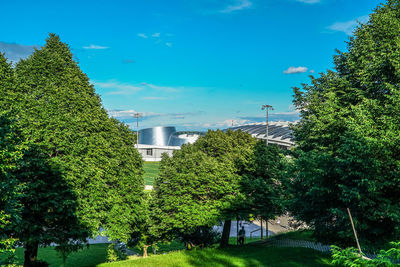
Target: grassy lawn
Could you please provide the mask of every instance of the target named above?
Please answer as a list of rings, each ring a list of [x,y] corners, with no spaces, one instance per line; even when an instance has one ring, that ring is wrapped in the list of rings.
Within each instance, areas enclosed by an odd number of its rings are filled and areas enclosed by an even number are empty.
[[[145,185],[153,185],[154,181],[154,179],[158,176],[159,172],[159,167],[160,163],[158,162],[144,162],[144,172],[145,170],[144,177]]]
[[[138,257],[130,260],[112,263],[106,263],[107,259],[107,248],[108,244],[96,244],[70,255],[67,260],[66,266],[80,267],[97,266],[107,267],[140,266],[171,266],[222,266],[301,266],[330,266],[331,259],[329,254],[321,253],[314,250],[302,248],[282,248],[270,247],[263,244],[239,246],[235,246],[236,242],[236,237],[231,237],[229,243],[234,246],[225,249],[211,248],[188,251],[184,250],[184,244],[179,241],[175,241],[158,245],[157,255],[152,255],[152,251],[149,247],[150,258],[145,259]],[[49,263],[51,267],[62,266],[62,260],[51,246],[44,248],[39,248],[38,259],[43,260]],[[284,238],[310,240],[311,231],[297,231],[276,236],[279,238]],[[19,264],[23,265],[23,248],[17,249],[17,256],[19,260]],[[246,238],[246,243],[250,243],[259,240],[259,238],[254,238],[251,240]],[[136,247],[131,249],[141,253]]]
[[[250,246],[236,247],[221,249],[211,248],[194,251],[184,251],[172,252],[166,255],[156,255],[145,259],[139,258],[120,262],[100,264],[101,267],[146,266],[160,266],[164,267],[189,266],[195,267],[198,266],[238,266],[236,267],[258,266],[331,266],[329,254],[320,253],[310,249],[300,248],[276,248],[264,246]]]
[[[108,244],[94,244],[89,247],[79,251],[75,253],[71,253],[66,262],[66,266],[82,267],[89,266],[95,266],[99,264],[107,261],[107,248]],[[53,247],[47,247],[43,248],[39,248],[38,253],[38,259],[43,260],[49,263],[51,267],[57,267],[62,266],[62,260],[55,251]],[[19,264],[23,265],[24,255],[24,249],[19,248],[16,250],[16,254],[19,261]]]

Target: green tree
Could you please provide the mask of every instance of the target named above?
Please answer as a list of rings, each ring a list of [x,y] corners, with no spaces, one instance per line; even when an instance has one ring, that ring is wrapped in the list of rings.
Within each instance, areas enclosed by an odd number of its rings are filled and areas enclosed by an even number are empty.
[[[200,138],[192,145],[184,145],[181,150],[175,152],[172,158],[165,156],[161,162],[160,169],[160,174],[155,183],[153,202],[152,206],[154,221],[155,231],[168,237],[195,234],[200,227],[211,227],[221,220],[225,220],[222,246],[228,245],[231,220],[237,216],[238,210],[244,202],[244,195],[241,191],[241,176],[245,170],[247,162],[252,154],[252,149],[256,141],[248,133],[230,131],[224,132],[218,130],[208,132],[205,136]]]
[[[29,186],[24,191],[22,221],[15,229],[17,235],[26,248],[26,262],[35,261],[38,245],[53,242],[69,248],[69,240],[82,240],[89,235],[96,234],[102,228],[111,239],[127,240],[140,218],[142,211],[141,201],[144,184],[142,177],[142,159],[134,147],[134,136],[128,127],[114,119],[109,118],[87,76],[80,70],[67,45],[61,42],[58,36],[50,34],[45,46],[33,53],[28,59],[20,61],[16,66],[16,86],[2,94],[7,95],[0,100],[1,107],[10,107],[18,109],[17,119],[22,138],[29,140],[32,147],[24,157],[25,165],[19,170],[18,179]]]
[[[242,191],[246,197],[243,207],[243,216],[248,216],[248,213],[266,220],[271,219],[278,215],[282,214],[284,210],[284,204],[286,198],[284,184],[282,181],[286,161],[282,150],[281,150],[275,145],[271,145],[267,146],[264,141],[258,141],[254,148],[254,151],[250,158],[246,172],[242,176]]]
[[[10,227],[19,222],[20,216],[20,210],[21,186],[12,172],[18,167],[18,163],[22,156],[25,146],[18,137],[15,127],[15,122],[11,119],[14,115],[11,110],[4,110],[0,112],[0,265],[12,264],[14,259],[15,253],[14,243],[16,240],[15,236],[10,235]],[[3,54],[0,53],[0,98],[3,97],[2,92],[9,90],[13,87],[15,76],[10,64],[6,60]]]
[[[345,208],[349,207],[352,212],[360,239],[367,244],[399,239],[400,207],[400,189],[398,181],[400,174],[400,87],[400,40],[398,34],[400,30],[400,0],[389,0],[377,7],[367,23],[358,27],[348,42],[348,52],[339,52],[334,58],[336,71],[329,71],[318,78],[312,77],[312,84],[303,86],[303,90],[295,88],[295,105],[301,112],[301,121],[293,128],[297,144],[294,163],[291,173],[293,198],[291,202],[293,214],[315,228],[316,236],[323,241],[338,242],[346,245],[353,244],[352,232]]]

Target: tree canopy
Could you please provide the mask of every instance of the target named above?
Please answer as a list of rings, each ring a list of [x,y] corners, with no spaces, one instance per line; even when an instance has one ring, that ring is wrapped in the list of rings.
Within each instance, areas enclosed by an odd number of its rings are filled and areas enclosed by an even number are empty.
[[[23,154],[24,145],[18,137],[17,131],[15,127],[15,123],[12,119],[12,110],[4,110],[0,112],[0,254],[2,257],[0,260],[0,265],[5,264],[11,264],[13,260],[14,244],[16,240],[15,235],[10,235],[12,225],[17,224],[20,220],[20,207],[21,189],[17,179],[13,174],[14,170],[18,168],[19,162]],[[0,52],[0,94],[5,90],[13,87],[15,77],[10,64],[8,64],[5,57]]]
[[[295,88],[295,98],[294,103],[301,112],[301,121],[293,128],[297,145],[292,173],[292,210],[297,217],[315,228],[316,236],[325,241],[336,241],[340,243],[353,244],[352,231],[346,211],[347,207],[351,209],[359,236],[364,243],[399,239],[400,205],[400,189],[399,185],[400,169],[400,56],[400,41],[399,37],[400,27],[400,0],[389,0],[377,7],[369,17],[369,21],[358,27],[348,41],[348,51],[342,52],[338,51],[334,58],[335,71],[329,70],[318,78],[312,77],[311,85],[304,85],[303,89]]]
[[[163,156],[160,167],[160,174],[155,183],[153,200],[151,204],[154,232],[161,234],[160,238],[170,238],[177,235],[187,235],[194,234],[203,227],[211,227],[224,220],[224,231],[221,245],[226,246],[229,238],[231,220],[240,216],[247,219],[250,214],[263,216],[269,218],[281,213],[282,208],[280,200],[282,191],[278,175],[282,161],[282,157],[277,147],[266,148],[265,143],[260,143],[248,134],[240,131],[210,131],[193,144],[183,145],[181,150],[175,151],[173,157]]]
[[[66,242],[70,240],[83,240],[103,228],[111,239],[127,240],[140,217],[142,208],[141,201],[144,184],[142,177],[142,160],[134,145],[135,141],[134,136],[127,126],[109,117],[87,76],[81,71],[67,45],[61,42],[58,36],[51,33],[44,46],[36,51],[28,58],[17,63],[15,69],[15,85],[1,91],[0,107],[15,109],[17,125],[22,139],[29,141],[30,148],[24,156],[24,164],[18,171],[19,182],[27,184],[22,201],[22,221],[15,229],[21,242],[34,251],[38,244],[47,244],[51,242]]]

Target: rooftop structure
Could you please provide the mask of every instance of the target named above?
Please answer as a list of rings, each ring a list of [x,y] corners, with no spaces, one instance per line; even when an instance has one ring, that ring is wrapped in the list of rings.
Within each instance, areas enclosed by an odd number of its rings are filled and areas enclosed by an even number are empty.
[[[183,132],[177,132],[175,127],[171,126],[163,127],[165,126],[157,126],[159,127],[148,128],[139,130],[139,144],[136,146],[141,154],[143,159],[146,161],[160,161],[161,159],[162,153],[166,153],[171,156],[172,156],[173,151],[178,150],[184,144],[190,143],[194,143],[202,133],[200,132],[191,132],[187,131]]]
[[[272,144],[276,144],[283,148],[289,148],[294,146],[294,138],[292,132],[290,128],[290,124],[295,124],[295,122],[285,122],[280,121],[276,122],[268,122],[268,142]],[[256,123],[238,126],[227,128],[234,131],[240,130],[246,132],[250,134],[254,137],[258,139],[266,140],[266,123],[265,122],[261,123]]]

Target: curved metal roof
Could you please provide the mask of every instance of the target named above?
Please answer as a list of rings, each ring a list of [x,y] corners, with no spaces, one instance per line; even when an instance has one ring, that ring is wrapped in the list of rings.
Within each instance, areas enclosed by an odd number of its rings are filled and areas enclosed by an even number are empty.
[[[269,122],[268,129],[268,143],[275,144],[283,146],[288,147],[294,146],[294,137],[292,132],[290,128],[290,124],[295,124],[295,122],[283,122],[280,121],[276,122]],[[238,126],[227,128],[234,131],[241,130],[250,134],[256,138],[266,140],[266,122],[263,123],[257,123]]]

